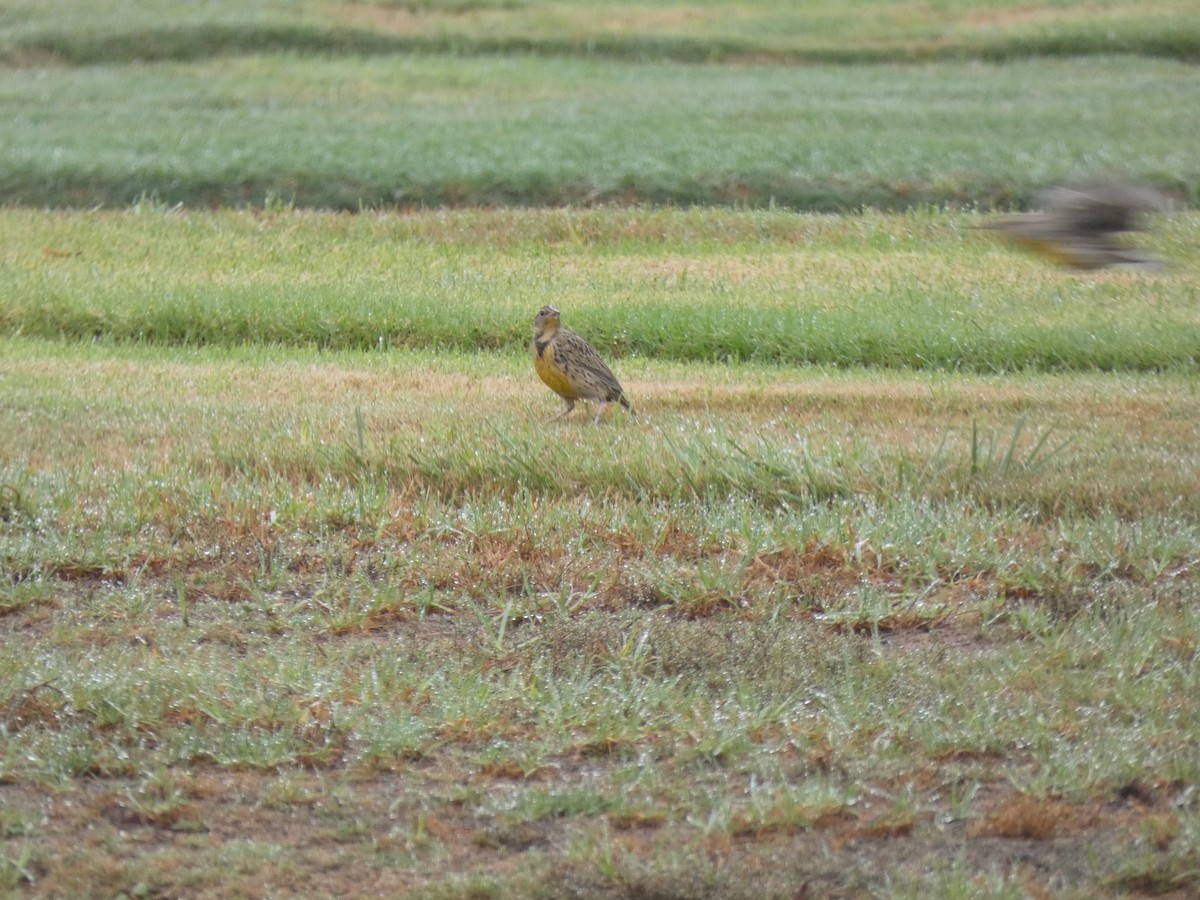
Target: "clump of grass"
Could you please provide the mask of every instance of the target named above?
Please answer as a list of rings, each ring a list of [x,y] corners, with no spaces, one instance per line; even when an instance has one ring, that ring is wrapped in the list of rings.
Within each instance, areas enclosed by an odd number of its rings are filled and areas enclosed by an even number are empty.
[[[1003,477],[1018,473],[1032,473],[1044,466],[1071,444],[1073,438],[1069,437],[1051,444],[1054,428],[1045,429],[1029,450],[1018,451],[1021,436],[1027,426],[1027,417],[1021,416],[1016,422],[1009,437],[1004,441],[996,434],[980,435],[977,423],[972,423],[970,451],[970,473],[972,477],[998,476]]]

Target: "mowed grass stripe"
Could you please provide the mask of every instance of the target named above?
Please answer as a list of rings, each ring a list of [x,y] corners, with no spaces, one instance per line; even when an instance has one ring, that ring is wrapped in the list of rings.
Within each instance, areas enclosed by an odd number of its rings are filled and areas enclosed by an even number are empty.
[[[45,215],[16,209],[0,214],[9,295],[0,313],[0,332],[8,335],[178,345],[271,345],[345,349],[432,348],[520,352],[529,340],[533,312],[548,302],[561,307],[565,322],[611,359],[796,363],[985,372],[1028,370],[1192,370],[1200,353],[1200,323],[1195,302],[1199,220],[1188,213],[1159,218],[1141,245],[1162,253],[1172,268],[1153,277],[1117,270],[1079,276],[1026,256],[974,229],[983,217],[927,211],[834,218],[771,212],[601,210],[335,215],[295,211],[194,213],[143,204],[129,211]]]
[[[677,3],[665,8],[644,3],[516,2],[509,0],[434,0],[420,3],[280,2],[252,10],[231,0],[214,0],[187,12],[161,0],[139,4],[136,11],[115,3],[92,3],[65,22],[52,1],[23,0],[0,31],[0,59],[19,64],[47,60],[75,65],[168,59],[187,60],[238,53],[281,52],[364,55],[420,52],[554,54],[636,60],[668,58],[697,64],[724,61],[825,62],[851,63],[952,58],[1008,59],[1042,55],[1133,53],[1195,60],[1200,42],[1192,9],[1187,2],[1108,2],[1040,8],[1006,2],[969,3],[962,0],[939,4],[935,11],[920,3],[900,2],[874,7],[866,17],[857,5],[822,2],[799,5],[773,0],[745,0],[735,3]]]
[[[0,446],[15,471],[101,473],[133,467],[154,478],[190,471],[203,480],[273,478],[309,483],[367,480],[451,496],[576,495],[721,501],[740,497],[774,505],[844,499],[889,502],[897,492],[946,499],[960,497],[1051,512],[1190,513],[1180,502],[1199,487],[1197,404],[1190,376],[1097,375],[976,377],[748,366],[679,365],[629,360],[619,372],[643,416],[637,421],[610,415],[599,429],[582,413],[556,427],[542,427],[559,400],[537,380],[528,355],[403,352],[309,356],[303,351],[86,347],[8,341],[4,362],[5,414],[11,419]]]
[[[1195,202],[1200,181],[1191,148],[1200,143],[1200,126],[1179,111],[1200,106],[1200,88],[1189,64],[1124,56],[1022,61],[1010,64],[948,63],[854,67],[707,66],[516,55],[479,57],[420,55],[334,59],[265,54],[197,62],[9,69],[0,93],[0,201],[38,206],[126,206],[145,196],[202,207],[277,202],[324,208],[599,204],[604,203],[786,207],[830,211],[950,204],[988,206],[1028,203],[1037,188],[1065,178],[1116,174],[1148,180]]]

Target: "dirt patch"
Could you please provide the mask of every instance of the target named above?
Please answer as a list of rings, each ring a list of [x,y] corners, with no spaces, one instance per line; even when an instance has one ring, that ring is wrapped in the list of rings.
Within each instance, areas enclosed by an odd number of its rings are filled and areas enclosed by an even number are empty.
[[[470,776],[442,765],[423,765],[384,775],[330,779],[301,772],[266,774],[209,770],[178,776],[182,788],[173,808],[150,814],[142,784],[83,779],[64,792],[10,784],[0,786],[4,808],[41,818],[27,887],[44,896],[113,894],[145,884],[157,895],[210,897],[236,884],[242,891],[350,897],[431,887],[456,875],[507,880],[531,896],[763,896],[762,889],[790,891],[789,896],[864,896],[884,876],[915,881],[954,858],[976,871],[1019,871],[1032,891],[1053,895],[1057,885],[1089,883],[1095,875],[1089,853],[1104,858],[1129,843],[1133,830],[1162,812],[1157,798],[1138,815],[1041,800],[1000,787],[977,823],[946,822],[945,815],[865,808],[818,813],[808,822],[766,821],[711,835],[655,813],[554,817],[522,822],[470,808],[455,797],[455,784],[486,786],[511,777],[488,770]],[[607,871],[567,853],[569,845],[608,840],[612,865]],[[692,865],[662,852],[665,847],[686,848]]]

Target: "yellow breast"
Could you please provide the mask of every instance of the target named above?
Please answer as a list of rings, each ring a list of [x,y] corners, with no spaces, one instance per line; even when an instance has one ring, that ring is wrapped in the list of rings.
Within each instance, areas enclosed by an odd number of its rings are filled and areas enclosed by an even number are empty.
[[[535,347],[535,368],[539,376],[545,384],[562,397],[569,399],[578,399],[578,394],[571,382],[556,363],[554,356],[554,346],[551,342],[546,347],[541,355],[537,355]]]

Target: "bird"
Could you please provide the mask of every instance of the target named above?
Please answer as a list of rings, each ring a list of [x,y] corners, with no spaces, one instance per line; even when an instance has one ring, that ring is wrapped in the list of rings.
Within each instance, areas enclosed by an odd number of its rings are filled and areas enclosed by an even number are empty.
[[[1156,191],[1142,186],[1112,181],[1096,181],[1055,186],[1039,192],[1036,204],[1038,211],[1007,216],[978,227],[1003,233],[1022,246],[1040,253],[1069,268],[1080,270],[1093,270],[1111,266],[1123,266],[1147,270],[1162,270],[1162,261],[1154,255],[1127,245],[1117,238],[1121,234],[1145,230],[1144,213],[1165,207],[1165,198]]]
[[[632,415],[636,415],[619,382],[597,352],[586,340],[569,330],[561,327],[559,308],[548,304],[539,310],[534,319],[532,346],[535,368],[542,381],[566,401],[566,409],[545,421],[553,422],[569,414],[574,408],[577,400],[596,400],[600,404],[593,421],[598,426],[604,407],[611,402],[617,402]]]

